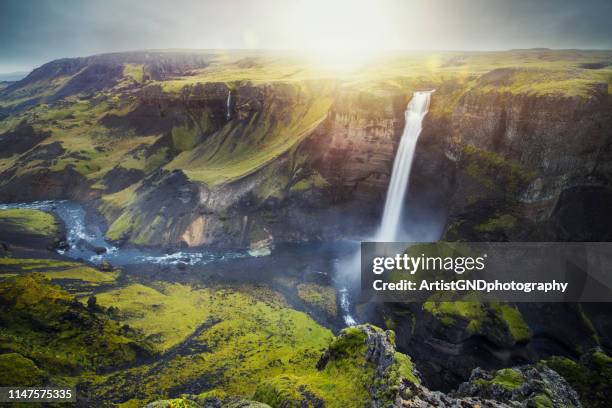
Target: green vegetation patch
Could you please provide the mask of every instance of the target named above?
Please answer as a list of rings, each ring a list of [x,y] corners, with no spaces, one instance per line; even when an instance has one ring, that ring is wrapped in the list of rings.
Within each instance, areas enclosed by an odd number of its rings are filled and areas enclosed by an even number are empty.
[[[123,213],[111,224],[106,233],[107,238],[114,241],[122,239],[128,236],[132,231],[137,228],[140,222],[140,217],[133,215],[129,210]]]
[[[598,75],[594,74],[592,70],[569,68],[500,68],[483,75],[475,87],[479,92],[487,92],[491,91],[502,92],[507,92],[515,94],[529,94],[543,96],[551,95],[588,98],[594,95],[594,89],[603,82]]]
[[[5,209],[0,211],[0,229],[14,231],[24,233],[49,237],[54,237],[60,233],[60,224],[52,214],[40,210],[30,209]]]
[[[118,319],[141,332],[164,355],[156,362],[136,367],[101,379],[92,385],[96,391],[113,399],[128,396],[136,402],[167,398],[170,392],[196,382],[204,384],[200,391],[212,390],[236,397],[250,398],[261,381],[283,374],[296,374],[316,371],[315,367],[319,357],[334,336],[330,331],[320,326],[304,313],[290,309],[279,294],[263,287],[197,287],[159,282],[149,286],[137,284],[97,294],[98,304],[116,309]]]
[[[484,223],[477,226],[476,229],[481,232],[494,232],[499,230],[503,230],[503,231],[512,229],[516,225],[517,219],[513,216],[509,214],[505,214],[495,217],[491,218]]]
[[[149,336],[159,351],[165,351],[178,344],[195,331],[197,327],[209,319],[211,315],[210,307],[203,307],[212,302],[210,290],[198,290],[186,285],[158,283],[155,288],[139,284],[133,284],[128,286],[97,294],[97,303],[103,306],[118,308],[123,315],[123,321]]]
[[[491,381],[491,383],[498,385],[503,388],[510,390],[520,387],[525,381],[525,377],[520,371],[509,368],[500,370],[495,373],[495,377]]]
[[[600,408],[608,407],[610,403],[612,384],[612,357],[600,351],[594,351],[583,356],[579,362],[574,361],[568,358],[556,356],[542,362],[557,372],[570,384],[579,395],[581,400],[585,407]]]
[[[139,341],[134,332],[111,320],[101,311],[86,307],[65,291],[40,274],[29,274],[0,281],[0,349],[19,354],[31,360],[42,370],[54,376],[73,375],[84,372],[119,366],[132,362],[140,355],[146,355],[150,353],[145,343]]]
[[[305,406],[350,407],[367,406],[374,397],[383,407],[395,400],[402,377],[419,384],[414,372],[414,368],[409,357],[397,352],[393,356],[393,362],[383,370],[368,358],[368,333],[384,337],[392,344],[394,335],[392,332],[384,332],[380,329],[370,325],[345,328],[332,342],[317,365],[318,371],[307,370],[299,374],[286,374],[268,379],[259,385],[253,398],[266,403],[273,407],[301,407]]]
[[[18,276],[33,273],[37,273],[44,277],[53,281],[64,283],[66,281],[76,282],[69,286],[76,288],[80,293],[89,292],[97,286],[104,284],[110,284],[115,282],[119,275],[120,271],[103,272],[97,269],[78,262],[57,260],[53,259],[40,259],[10,258],[0,258],[0,271],[12,273],[14,276]]]
[[[337,306],[336,291],[333,287],[310,283],[299,283],[297,289],[298,297],[308,304],[324,312],[331,317],[337,316]]]
[[[178,126],[173,128],[171,132],[172,139],[174,147],[181,152],[189,150],[193,148],[198,143],[200,139],[200,135],[198,129],[195,127],[190,127],[186,125],[184,126]]]
[[[190,179],[213,185],[234,180],[252,173],[260,169],[289,150],[311,133],[326,117],[333,100],[328,90],[313,90],[306,86],[277,84],[277,92],[287,98],[294,98],[294,100],[287,100],[280,97],[271,100],[264,106],[262,111],[250,112],[246,121],[230,121],[212,134],[196,147],[180,154],[165,167],[170,170],[181,169]]]
[[[140,64],[124,64],[123,75],[128,78],[138,83],[142,83],[144,76],[144,65]]]
[[[33,361],[17,353],[0,354],[0,386],[39,386],[47,381],[45,372],[38,368]]]
[[[494,152],[482,149],[472,145],[465,145],[463,148],[462,160],[466,169],[466,173],[481,185],[489,190],[498,192],[502,195],[507,195],[512,196],[536,177],[536,173],[523,167],[519,163],[509,160]],[[501,221],[505,223],[510,222],[509,218]]]
[[[423,309],[435,316],[443,324],[448,326],[453,325],[460,321],[466,322],[468,332],[475,334],[481,334],[503,342],[509,337],[513,342],[525,342],[531,338],[532,333],[519,311],[515,306],[498,302],[482,303],[467,295],[461,300],[453,301],[439,294],[433,296],[428,302],[423,303]]]

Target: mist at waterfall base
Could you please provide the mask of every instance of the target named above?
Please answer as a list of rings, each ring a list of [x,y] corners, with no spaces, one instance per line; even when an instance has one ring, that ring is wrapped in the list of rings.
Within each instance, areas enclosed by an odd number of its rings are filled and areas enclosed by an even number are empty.
[[[388,189],[380,227],[374,236],[362,240],[364,241],[387,242],[434,242],[440,238],[444,222],[444,217],[436,207],[431,205],[430,198],[427,193],[420,197],[410,194],[410,177],[415,155],[418,138],[422,130],[422,123],[428,111],[431,95],[434,91],[415,92],[405,111],[405,125],[394,161],[391,178]],[[344,315],[345,324],[350,326],[358,323],[351,313],[350,294],[358,290],[360,285],[360,250],[358,246],[353,254],[337,262],[335,274],[337,284],[339,285],[340,305]]]

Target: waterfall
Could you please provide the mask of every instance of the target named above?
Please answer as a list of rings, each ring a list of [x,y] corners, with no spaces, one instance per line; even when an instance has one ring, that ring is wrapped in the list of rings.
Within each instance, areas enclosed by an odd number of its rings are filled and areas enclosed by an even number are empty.
[[[405,126],[394,161],[391,179],[387,193],[385,205],[380,229],[377,236],[376,240],[381,242],[388,241],[394,241],[398,239],[398,232],[404,199],[407,189],[417,141],[422,129],[422,122],[428,111],[432,91],[423,91],[421,92],[415,92],[405,111]]]
[[[397,240],[401,214],[405,195],[407,190],[417,140],[422,128],[422,122],[428,110],[432,91],[415,92],[405,111],[405,126],[395,158],[390,184],[388,190],[380,229],[375,237],[369,240],[383,242],[389,242]],[[359,323],[351,314],[350,288],[355,288],[355,277],[359,275],[360,267],[360,252],[356,251],[353,255],[346,258],[336,265],[337,276],[340,287],[338,293],[340,301],[340,306],[346,326],[352,326]]]
[[[230,120],[231,116],[231,109],[230,111],[231,103],[231,90],[229,90],[229,91],[226,103],[226,120]]]

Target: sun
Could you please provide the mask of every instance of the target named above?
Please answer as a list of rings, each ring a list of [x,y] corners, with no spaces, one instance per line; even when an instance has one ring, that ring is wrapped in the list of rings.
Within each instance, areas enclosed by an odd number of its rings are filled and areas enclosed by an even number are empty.
[[[301,50],[305,52],[315,63],[331,68],[341,70],[349,70],[363,64],[375,56],[388,49],[389,26],[388,17],[381,1],[365,0],[305,0],[299,2],[295,8],[295,23],[291,29],[293,40]]]

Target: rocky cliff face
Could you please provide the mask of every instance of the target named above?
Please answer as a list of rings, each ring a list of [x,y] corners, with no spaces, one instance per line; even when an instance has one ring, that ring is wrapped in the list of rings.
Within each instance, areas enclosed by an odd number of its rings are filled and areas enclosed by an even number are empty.
[[[404,126],[404,113],[408,99],[405,93],[374,95],[363,92],[347,92],[337,97],[329,112],[326,120],[305,143],[313,160],[313,165],[330,184],[334,185],[338,200],[347,199],[357,199],[367,202],[373,202],[384,200],[384,194],[390,179],[390,172],[399,138]]]
[[[144,153],[151,156],[163,149],[170,165],[184,157],[172,175],[165,169],[144,178],[134,191],[135,199],[125,208],[114,207],[108,199],[101,207],[110,222],[110,238],[151,245],[166,244],[248,246],[263,241],[300,241],[339,238],[367,233],[375,227],[388,183],[396,146],[403,127],[403,116],[407,95],[399,93],[376,96],[366,93],[345,92],[336,97],[332,105],[320,112],[320,120],[303,130],[291,130],[297,112],[286,111],[293,105],[312,104],[309,96],[292,86],[282,85],[260,87],[245,85],[230,89],[224,84],[208,84],[182,89],[181,98],[171,97],[158,88],[143,90],[139,107],[124,116],[108,115],[102,119],[106,126],[148,134],[162,132],[168,134]],[[290,126],[289,132],[307,132],[302,135],[282,134],[281,139],[296,137],[293,146],[257,166],[251,172],[224,183],[219,184],[197,179],[201,168],[197,164],[204,156],[213,157],[208,162],[215,167],[215,155],[227,154],[226,160],[230,162],[250,145],[253,151],[241,159],[247,161],[261,149],[267,149],[269,134],[286,125]],[[180,126],[195,130],[190,141],[178,144],[175,129]],[[132,220],[131,225],[125,225],[119,217]],[[158,183],[169,176],[176,181]],[[345,221],[337,222],[343,215]]]
[[[605,228],[594,235],[579,226],[597,224],[589,213],[603,214],[610,200],[610,98],[605,83],[593,83],[582,94],[536,92],[548,79],[540,71],[503,68],[467,77],[360,82],[317,79],[248,81],[232,70],[252,69],[261,77],[262,61],[242,56],[221,64],[218,56],[206,53],[141,52],[103,55],[50,62],[2,91],[4,126],[10,130],[0,137],[3,145],[23,133],[25,140],[12,148],[15,157],[2,157],[0,193],[6,202],[39,198],[69,198],[92,203],[104,212],[110,227],[121,217],[143,210],[142,218],[151,221],[168,213],[163,233],[146,231],[137,225],[127,231],[116,224],[110,237],[143,244],[244,246],[261,240],[296,241],[366,236],[377,226],[396,149],[404,123],[404,110],[414,89],[437,89],[418,144],[409,198],[426,206],[446,208],[450,216],[446,239],[600,239]],[[144,195],[155,201],[158,180],[180,171],[196,197],[187,206],[181,198],[183,183],[162,190],[168,199],[164,211],[143,204]],[[512,90],[513,80],[532,78],[534,91]],[[604,205],[580,209],[585,194]],[[217,80],[220,66],[227,79]],[[23,127],[9,125],[23,119]]]
[[[466,92],[460,99],[447,120],[426,123],[423,139],[443,138],[443,146],[433,146],[439,156],[442,151],[445,158],[438,167],[452,185],[449,190],[450,228],[447,238],[490,239],[561,239],[559,229],[565,229],[564,239],[571,239],[573,225],[561,226],[565,221],[559,218],[559,212],[583,186],[597,190],[598,198],[587,201],[607,200],[610,183],[611,128],[612,118],[611,102],[607,90],[596,88],[589,97],[542,96],[481,91],[477,89]],[[588,222],[588,213],[578,208],[574,216],[580,223]],[[506,223],[495,222],[505,216]],[[581,239],[579,231],[573,239]],[[444,162],[452,166],[444,168]]]
[[[476,88],[462,93],[449,111],[443,113],[435,100],[445,100],[445,94],[434,94],[431,114],[425,120],[424,129],[418,144],[411,182],[412,199],[423,199],[425,192],[438,189],[443,193],[440,198],[448,212],[448,223],[443,238],[473,241],[552,240],[608,240],[611,218],[607,209],[610,203],[610,161],[612,133],[611,101],[606,89],[595,88],[590,96],[563,97],[516,94]],[[430,305],[387,305],[368,317],[397,331],[397,343],[401,350],[411,350],[429,385],[437,389],[445,389],[465,378],[475,366],[491,369],[535,361],[554,354],[576,357],[584,350],[597,345],[592,333],[600,333],[601,344],[611,344],[594,304],[588,311],[574,305],[518,305],[520,322],[504,319],[504,314],[487,305],[475,305],[483,314],[461,310],[463,304],[459,301],[443,313]],[[518,327],[527,327],[524,337]]]

